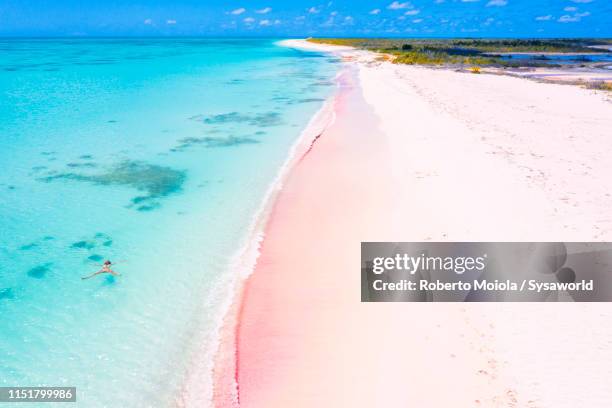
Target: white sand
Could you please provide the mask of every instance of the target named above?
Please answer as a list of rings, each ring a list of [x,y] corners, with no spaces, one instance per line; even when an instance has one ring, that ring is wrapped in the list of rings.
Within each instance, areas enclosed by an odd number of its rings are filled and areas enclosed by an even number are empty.
[[[380,63],[368,52],[309,44],[295,40],[283,45],[335,52],[358,69],[359,85],[369,107],[349,102],[339,110],[337,124],[322,136],[308,158],[296,166],[280,196],[263,244],[262,256],[248,284],[238,341],[241,403],[249,407],[448,407],[609,408],[612,404],[612,304],[597,304],[408,304],[359,304],[358,240],[410,241],[435,240],[478,241],[531,241],[612,240],[612,109],[607,94],[564,85],[547,84],[506,76],[464,73]],[[298,289],[285,290],[295,283]]]
[[[605,93],[564,85],[544,84],[507,76],[479,75],[383,63],[379,65],[361,65],[360,77],[365,97],[380,119],[383,132],[388,135],[398,187],[397,198],[398,239],[410,234],[413,239],[486,240],[608,240],[612,238],[612,106]],[[423,223],[412,218],[414,212],[436,214]]]
[[[574,84],[601,83],[601,82],[612,83],[612,70],[608,69],[572,68],[551,68],[541,67],[525,69],[488,67],[482,69],[483,72],[506,75],[510,75],[518,77],[535,79],[541,81],[561,83]]]
[[[388,240],[545,241],[612,241],[612,105],[609,94],[565,85],[545,84],[506,76],[478,75],[384,63],[377,66],[361,64],[360,75],[365,97],[379,117],[395,158],[392,162],[398,187],[396,195],[396,231]],[[493,326],[477,328],[493,338],[492,346],[501,371],[511,378],[522,407],[612,407],[612,304],[486,304],[469,306],[469,310],[490,320]]]

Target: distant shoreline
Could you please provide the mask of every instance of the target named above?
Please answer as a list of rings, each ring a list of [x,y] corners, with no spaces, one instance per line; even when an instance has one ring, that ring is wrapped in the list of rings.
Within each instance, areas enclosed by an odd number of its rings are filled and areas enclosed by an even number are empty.
[[[373,53],[399,64],[421,66],[433,68],[449,69],[475,73],[485,73],[499,75],[506,75],[546,82],[579,86],[606,91],[612,91],[612,70],[606,67],[612,67],[612,61],[596,61],[584,62],[579,65],[559,62],[558,65],[541,62],[537,63],[515,59],[502,61],[497,57],[507,55],[561,56],[584,55],[612,55],[612,53],[590,52],[558,52],[546,51],[482,52],[476,56],[468,57],[463,61],[459,56],[440,57],[438,52],[434,52],[434,56],[428,56],[429,52],[427,43],[423,44],[424,49],[409,52],[411,56],[408,60],[404,59],[401,52],[394,50],[376,49],[376,46],[388,45],[384,39],[318,39],[310,38],[302,42],[304,48],[311,48],[317,50],[332,52],[346,51],[350,49]],[[394,39],[392,43],[396,48],[403,40]],[[437,44],[437,48],[443,45]]]

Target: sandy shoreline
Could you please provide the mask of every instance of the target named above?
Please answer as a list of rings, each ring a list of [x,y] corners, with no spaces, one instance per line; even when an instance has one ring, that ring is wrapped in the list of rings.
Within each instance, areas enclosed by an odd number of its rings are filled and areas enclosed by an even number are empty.
[[[253,271],[260,252],[260,246],[277,197],[293,166],[305,153],[317,137],[335,122],[335,97],[330,97],[310,120],[291,148],[285,162],[270,185],[256,214],[255,214],[241,245],[232,258],[230,268],[231,274],[218,284],[218,290],[226,292],[227,303],[223,305],[220,315],[222,319],[219,323],[219,332],[217,336],[217,349],[213,358],[207,353],[198,354],[192,364],[181,392],[175,399],[175,407],[196,407],[216,405],[215,401],[223,400],[225,404],[233,404],[236,399],[236,384],[234,380],[235,358],[234,337],[244,284],[246,279]]]
[[[228,269],[232,272],[218,283],[218,291],[228,292],[226,296],[221,297],[228,301],[223,305],[219,314],[222,318],[218,325],[219,333],[215,336],[217,340],[217,349],[212,357],[207,353],[197,353],[187,375],[181,393],[175,399],[175,407],[198,407],[212,405],[214,400],[234,401],[236,388],[233,372],[235,366],[233,340],[244,282],[253,271],[259,255],[260,246],[266,227],[277,197],[294,164],[309,148],[314,140],[328,128],[335,121],[334,98],[330,97],[310,120],[291,148],[285,162],[270,185],[239,248],[233,256]]]
[[[359,302],[359,241],[483,240],[530,241],[610,240],[612,236],[612,198],[610,194],[612,108],[604,93],[553,84],[543,84],[507,76],[477,75],[380,63],[368,53],[306,43],[307,48],[336,52],[346,61],[334,110],[337,118],[323,133],[306,155],[298,155],[272,207],[257,262],[226,319],[221,347],[216,360],[214,407],[365,407],[380,406],[576,408],[576,401],[603,408],[612,404],[612,393],[605,384],[610,377],[612,330],[607,323],[612,311],[606,304],[553,306],[546,304],[363,304]],[[583,360],[567,352],[568,347],[584,352]],[[297,39],[284,45],[301,47],[305,44]],[[536,330],[539,324],[546,325],[546,332]],[[564,384],[564,389],[555,391],[554,384]],[[554,363],[543,359],[553,353]]]

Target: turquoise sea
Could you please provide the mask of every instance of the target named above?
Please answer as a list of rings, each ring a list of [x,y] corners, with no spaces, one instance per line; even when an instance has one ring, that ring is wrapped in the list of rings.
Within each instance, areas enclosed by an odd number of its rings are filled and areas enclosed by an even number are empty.
[[[170,407],[180,390],[195,352],[211,346],[210,338],[216,329],[229,262],[238,249],[268,189],[301,131],[334,89],[337,61],[328,56],[278,46],[273,39],[61,39],[0,40],[0,386],[77,386],[77,407]],[[85,281],[80,277],[97,271],[104,259],[112,260],[120,277],[101,275]]]

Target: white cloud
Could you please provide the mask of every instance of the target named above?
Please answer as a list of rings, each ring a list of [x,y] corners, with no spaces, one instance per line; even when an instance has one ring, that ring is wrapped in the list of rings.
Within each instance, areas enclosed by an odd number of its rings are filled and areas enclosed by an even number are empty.
[[[311,14],[315,14],[319,13],[320,10],[317,8],[313,6],[314,7],[310,7],[307,11]]]
[[[537,21],[547,21],[551,20],[553,16],[551,15],[546,15],[542,16],[539,16],[534,19]]]
[[[248,17],[243,19],[243,22],[249,24],[253,23],[255,20],[255,19],[251,17]]]
[[[274,24],[276,25],[280,25],[282,23],[280,19],[276,19],[275,21],[274,19]]]
[[[261,14],[266,14],[272,11],[272,8],[270,7],[266,7],[264,8],[259,10],[255,10],[256,13]]]
[[[487,4],[486,6],[489,7],[496,6],[500,7],[505,6],[509,3],[508,2],[507,0],[490,0]]]
[[[410,10],[403,13],[406,15],[416,15],[420,13],[420,10]]]
[[[166,24],[170,25],[174,25],[178,22],[177,21],[173,19],[170,19],[166,21]]]
[[[481,0],[461,0],[462,2],[466,3],[473,2],[477,2]]]
[[[567,12],[573,12],[578,10],[578,8],[577,7],[569,6],[567,8],[566,6],[563,10]]]
[[[370,11],[369,14],[373,15],[377,15],[380,14],[381,10],[379,9],[374,9]]]
[[[333,11],[329,14],[332,16],[335,16],[339,13],[337,11]]]
[[[413,19],[412,21],[413,23],[417,23],[417,24],[422,22],[424,20],[422,19]]]
[[[151,25],[153,23],[152,19],[148,18],[146,19],[142,22],[146,25]]]
[[[259,23],[260,26],[267,26],[271,25],[271,24],[270,20],[266,19],[262,20]]]
[[[351,22],[355,19],[351,16],[346,16],[345,19],[346,22]]]
[[[590,15],[590,12],[584,12],[580,13],[575,13],[573,16],[569,15],[564,15],[560,17],[557,21],[561,23],[577,22],[581,21],[582,17],[586,17]]]
[[[389,9],[396,10],[410,8],[412,7],[410,3],[408,2],[401,3],[397,1],[393,1],[388,7]]]
[[[230,14],[234,15],[238,15],[242,14],[247,10],[244,8],[238,8],[236,9],[231,11]]]
[[[581,19],[579,18],[574,16],[566,15],[562,15],[558,20],[558,22],[563,23],[573,22],[577,22]]]
[[[444,3],[444,0],[435,0],[435,3],[438,4]]]

